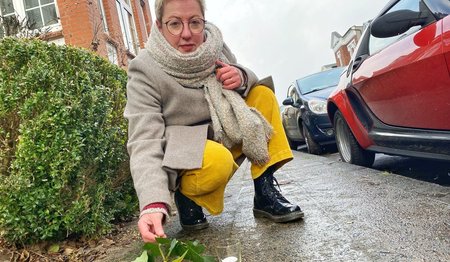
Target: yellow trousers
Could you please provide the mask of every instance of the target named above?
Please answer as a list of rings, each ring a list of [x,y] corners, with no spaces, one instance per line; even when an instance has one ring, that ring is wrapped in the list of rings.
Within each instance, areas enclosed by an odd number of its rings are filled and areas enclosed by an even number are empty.
[[[242,152],[241,147],[236,147],[230,150],[225,147],[221,144],[211,140],[207,140],[204,153],[202,168],[193,170],[185,170],[181,173],[180,192],[192,200],[197,204],[207,209],[210,214],[215,215],[222,213],[224,203],[224,193],[226,185],[239,166],[235,161],[242,156]],[[248,106],[256,108],[267,120],[273,127],[274,133],[268,144],[268,148],[270,159],[268,163],[263,166],[251,164],[251,175],[253,179],[258,178],[268,167],[273,166],[277,169],[294,158],[288,143],[282,124],[278,104],[275,95],[272,90],[265,86],[260,85],[252,88],[245,100]]]

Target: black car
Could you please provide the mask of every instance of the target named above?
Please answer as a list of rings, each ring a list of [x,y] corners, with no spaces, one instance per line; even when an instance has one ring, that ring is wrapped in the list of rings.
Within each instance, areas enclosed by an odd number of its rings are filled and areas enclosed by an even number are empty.
[[[297,149],[299,145],[305,143],[309,153],[314,154],[321,154],[325,146],[335,145],[335,138],[333,128],[326,111],[327,99],[329,95],[335,88],[339,82],[340,76],[344,69],[343,67],[338,67],[306,76],[295,81],[289,86],[287,93],[287,97],[282,104],[284,105],[281,109],[282,122],[290,145],[292,149]]]

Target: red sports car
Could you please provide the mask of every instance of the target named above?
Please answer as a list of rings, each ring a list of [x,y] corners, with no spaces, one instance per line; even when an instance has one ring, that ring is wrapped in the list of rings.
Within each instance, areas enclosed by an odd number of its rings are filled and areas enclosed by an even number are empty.
[[[392,0],[368,26],[361,38],[346,72],[342,75],[338,87],[330,96],[327,103],[328,114],[335,129],[336,141],[342,161],[364,166],[372,166],[376,152],[394,155],[401,155],[450,161],[450,15],[450,0]]]

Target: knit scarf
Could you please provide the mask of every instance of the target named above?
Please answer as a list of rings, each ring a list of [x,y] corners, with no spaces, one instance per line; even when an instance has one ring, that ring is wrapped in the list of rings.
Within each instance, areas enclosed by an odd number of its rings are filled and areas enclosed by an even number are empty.
[[[203,88],[209,107],[214,135],[214,140],[219,142],[229,149],[237,145],[242,145],[242,152],[253,164],[264,165],[269,161],[268,142],[273,132],[273,128],[255,108],[249,107],[238,93],[232,90],[223,89],[222,83],[215,78],[215,63],[217,59],[229,64],[228,59],[222,54],[224,44],[221,32],[216,26],[208,22],[205,27],[206,40],[194,52],[186,53],[181,53],[170,45],[154,24],[146,47],[153,58],[163,71],[174,78],[179,84],[186,88]]]

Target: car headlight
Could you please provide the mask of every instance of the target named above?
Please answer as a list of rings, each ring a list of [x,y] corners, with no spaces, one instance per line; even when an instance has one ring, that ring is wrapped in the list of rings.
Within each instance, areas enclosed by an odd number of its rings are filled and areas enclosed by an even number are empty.
[[[326,101],[316,100],[312,100],[308,101],[308,106],[311,111],[316,114],[326,114],[327,112],[327,110],[326,105],[327,105]]]

